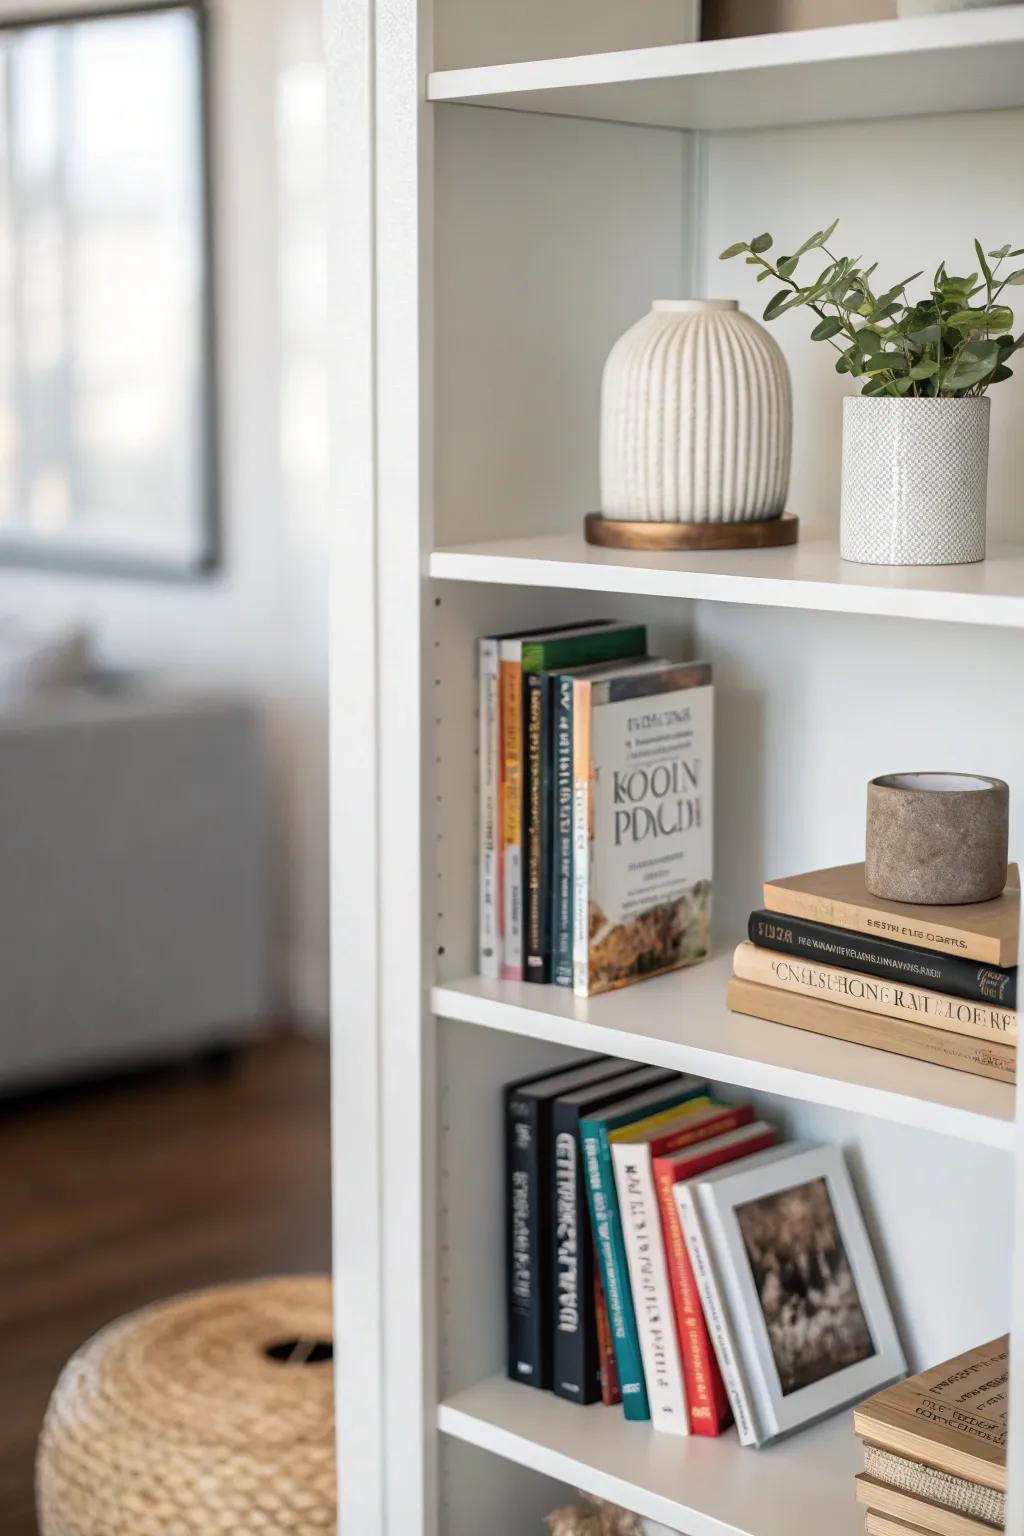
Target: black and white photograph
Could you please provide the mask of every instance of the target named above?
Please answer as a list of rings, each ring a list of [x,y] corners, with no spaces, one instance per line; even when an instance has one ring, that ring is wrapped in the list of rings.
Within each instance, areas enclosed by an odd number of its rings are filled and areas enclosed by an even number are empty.
[[[772,1355],[784,1397],[874,1355],[874,1345],[824,1177],[737,1206],[736,1214],[769,1338]]]

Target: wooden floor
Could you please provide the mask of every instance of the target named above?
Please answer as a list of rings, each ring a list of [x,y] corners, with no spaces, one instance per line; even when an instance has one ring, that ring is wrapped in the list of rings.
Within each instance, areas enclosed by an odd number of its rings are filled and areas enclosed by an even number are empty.
[[[134,1307],[199,1285],[276,1273],[326,1271],[330,1263],[328,1073],[327,1048],[284,1037],[246,1050],[227,1073],[181,1072],[0,1104],[0,1319],[3,1367],[0,1371],[0,1528],[5,1536],[36,1536],[32,1491],[35,1440],[51,1387],[65,1358],[97,1328]]]

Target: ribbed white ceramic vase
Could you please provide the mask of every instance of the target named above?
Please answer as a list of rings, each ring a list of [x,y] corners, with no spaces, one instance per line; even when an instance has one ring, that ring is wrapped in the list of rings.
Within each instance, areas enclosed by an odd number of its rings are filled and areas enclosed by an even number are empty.
[[[739,310],[736,300],[661,300],[612,347],[603,374],[601,422],[601,510],[606,519],[666,522],[720,523],[772,518],[784,512],[790,469],[792,414],[789,375],[781,350],[763,327]]]
[[[862,563],[900,565],[936,565],[978,562],[985,558],[987,481],[990,400],[986,397],[954,398],[908,398],[852,396],[844,400],[842,496],[840,544],[842,559]]]

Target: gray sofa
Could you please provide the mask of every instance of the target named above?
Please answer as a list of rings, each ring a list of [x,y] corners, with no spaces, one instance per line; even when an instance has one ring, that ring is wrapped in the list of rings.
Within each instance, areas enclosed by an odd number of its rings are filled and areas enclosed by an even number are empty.
[[[112,680],[100,686],[51,690],[0,712],[0,1092],[110,1071],[230,1045],[267,1021],[272,1010],[269,965],[268,783],[259,722],[251,703],[237,697],[158,692]]]

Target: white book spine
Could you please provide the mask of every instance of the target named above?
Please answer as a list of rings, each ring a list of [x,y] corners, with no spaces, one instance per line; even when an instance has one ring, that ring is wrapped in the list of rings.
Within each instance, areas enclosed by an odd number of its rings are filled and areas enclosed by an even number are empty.
[[[589,690],[587,684],[577,681],[573,685],[573,792],[572,815],[573,859],[573,978],[575,995],[589,996]]]
[[[675,1184],[674,1192],[684,1238],[692,1266],[705,1317],[736,1425],[741,1446],[758,1445],[758,1436],[750,1403],[709,1250],[706,1243],[702,1220],[697,1208],[694,1188],[685,1181]]]
[[[674,1318],[649,1147],[612,1143],[611,1150],[630,1281],[652,1422],[656,1430],[683,1437],[689,1434],[689,1414]]]
[[[523,932],[524,910],[522,870],[523,748],[521,674],[522,641],[501,641],[499,687],[501,702],[499,717],[501,722],[502,822],[500,832],[503,864],[502,951],[501,976],[509,980],[523,980]],[[519,670],[517,719],[512,724],[505,719],[506,685],[505,665],[512,665]]]
[[[499,817],[500,710],[499,699],[499,649],[497,640],[485,638],[479,641],[479,778],[480,788],[479,863],[480,885],[478,969],[482,977],[495,980],[500,974],[501,949],[499,870],[498,850],[500,834]]]

